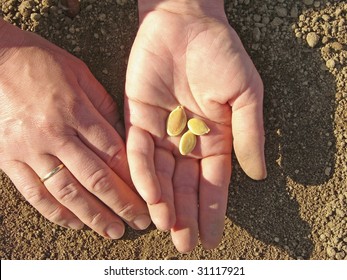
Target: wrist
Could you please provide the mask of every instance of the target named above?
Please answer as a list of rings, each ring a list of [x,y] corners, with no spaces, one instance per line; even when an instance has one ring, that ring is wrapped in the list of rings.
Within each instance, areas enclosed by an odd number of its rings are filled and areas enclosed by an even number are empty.
[[[189,15],[193,16],[202,17],[208,16],[223,19],[227,18],[224,11],[224,0],[138,0],[138,6],[140,21],[149,13],[153,11],[160,10],[170,12],[175,14],[184,15]]]

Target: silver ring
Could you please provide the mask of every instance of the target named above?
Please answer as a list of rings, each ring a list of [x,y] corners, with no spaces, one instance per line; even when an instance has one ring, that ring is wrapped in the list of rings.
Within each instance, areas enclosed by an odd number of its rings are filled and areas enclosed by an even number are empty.
[[[42,178],[40,178],[40,179],[42,183],[44,182],[56,174],[64,168],[66,166],[63,164],[61,164],[56,167],[46,175]]]

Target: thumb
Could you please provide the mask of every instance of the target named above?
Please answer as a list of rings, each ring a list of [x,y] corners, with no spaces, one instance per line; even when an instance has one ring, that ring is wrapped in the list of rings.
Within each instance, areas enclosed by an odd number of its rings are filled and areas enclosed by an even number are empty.
[[[232,106],[232,129],[235,153],[240,165],[246,174],[251,178],[255,180],[261,180],[266,178],[267,174],[265,162],[264,148],[265,140],[263,122],[263,84],[258,74],[250,87],[235,100]]]

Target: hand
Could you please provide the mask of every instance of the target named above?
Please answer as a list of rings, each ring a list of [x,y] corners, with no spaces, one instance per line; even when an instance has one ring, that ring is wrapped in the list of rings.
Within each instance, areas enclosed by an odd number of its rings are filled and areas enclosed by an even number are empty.
[[[177,249],[182,252],[190,251],[197,245],[199,235],[204,247],[210,249],[217,246],[222,237],[231,171],[232,139],[236,155],[244,171],[252,178],[258,180],[266,177],[266,171],[264,155],[264,136],[262,110],[263,88],[261,79],[237,35],[227,22],[223,9],[210,9],[205,14],[197,9],[182,8],[178,2],[184,2],[186,6],[189,1],[171,1],[153,1],[162,3],[150,7],[147,1],[139,1],[140,17],[140,27],[131,52],[127,75],[125,105],[125,113],[127,136],[127,151],[131,175],[136,188],[148,204],[152,220],[159,229],[171,231],[173,241]],[[178,149],[179,137],[169,137],[166,133],[166,121],[169,113],[179,105],[183,105],[189,118],[196,117],[203,119],[210,128],[209,134],[198,137],[196,148],[187,156],[180,156]]]
[[[120,238],[124,232],[123,220],[135,229],[144,229],[151,223],[146,205],[133,188],[130,177],[124,143],[119,135],[113,127],[121,127],[115,104],[112,99],[94,77],[83,62],[54,45],[34,34],[22,31],[0,20],[0,166],[8,175],[21,193],[41,214],[51,221],[65,227],[80,229],[85,224],[101,235],[108,238]],[[62,162],[66,167],[43,183],[39,180]]]

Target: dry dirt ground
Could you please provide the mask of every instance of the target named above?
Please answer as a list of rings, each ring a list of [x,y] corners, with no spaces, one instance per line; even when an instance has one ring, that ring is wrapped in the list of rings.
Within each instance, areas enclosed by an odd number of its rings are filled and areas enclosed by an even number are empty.
[[[1,186],[0,221],[0,259],[343,259],[347,259],[347,81],[347,1],[302,0],[226,0],[225,5],[230,23],[238,32],[263,79],[265,86],[264,110],[266,133],[266,154],[268,169],[268,178],[262,182],[255,182],[247,178],[234,159],[234,169],[230,187],[228,208],[226,213],[224,238],[217,249],[208,251],[199,246],[190,254],[179,254],[172,244],[168,233],[158,231],[153,227],[143,232],[137,232],[128,228],[124,238],[118,241],[105,240],[90,230],[74,231],[65,229],[48,222],[22,198],[5,174],[0,173]],[[127,59],[138,26],[136,0],[81,1],[81,10],[78,16],[71,20],[57,0],[36,1],[14,0],[0,0],[1,13],[4,18],[20,27],[37,33],[72,53],[84,61],[121,107]]]

